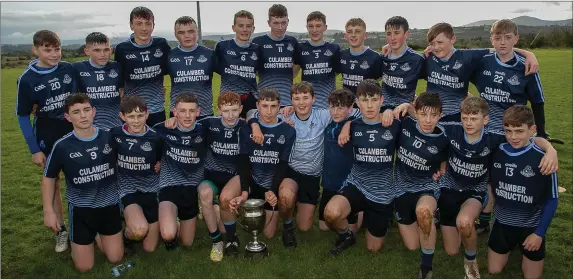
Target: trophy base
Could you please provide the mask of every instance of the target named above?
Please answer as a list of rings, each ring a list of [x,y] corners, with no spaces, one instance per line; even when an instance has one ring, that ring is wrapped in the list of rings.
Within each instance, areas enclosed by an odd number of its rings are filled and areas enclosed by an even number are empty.
[[[266,246],[262,246],[260,249],[256,249],[256,251],[245,249],[245,258],[252,259],[266,258],[269,254],[268,250]]]

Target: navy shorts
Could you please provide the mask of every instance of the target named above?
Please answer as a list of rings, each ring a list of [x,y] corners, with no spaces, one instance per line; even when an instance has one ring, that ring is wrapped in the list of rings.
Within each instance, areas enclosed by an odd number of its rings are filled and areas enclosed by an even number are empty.
[[[475,199],[481,203],[483,208],[487,202],[487,191],[483,192],[471,191],[459,191],[446,188],[442,188],[440,192],[440,196],[438,200],[438,207],[440,210],[440,225],[456,227],[456,220],[462,205],[465,201],[471,198]]]
[[[205,171],[204,180],[201,182],[206,182],[210,185],[213,190],[213,204],[218,204],[217,196],[220,195],[225,185],[236,175],[230,173],[218,171],[212,171],[206,169]]]
[[[418,192],[414,192],[412,193],[408,192],[396,198],[395,199],[395,215],[396,219],[399,224],[408,225],[412,224],[417,221],[416,210],[416,206],[420,197],[427,195],[436,198],[437,201],[439,197],[439,191],[422,191]]]
[[[122,225],[119,205],[116,204],[109,206],[97,208],[81,207],[76,207],[69,203],[68,206],[68,212],[70,224],[69,233],[70,241],[76,244],[83,245],[88,245],[93,243],[97,234],[108,236],[114,235],[122,231]]]
[[[532,251],[526,250],[522,244],[528,236],[535,232],[536,227],[518,227],[501,224],[498,220],[494,220],[492,228],[489,235],[488,243],[488,247],[498,254],[507,254],[518,246],[523,256],[532,261],[540,261],[544,259],[545,255],[545,238],[543,238],[540,248],[536,251]]]
[[[319,220],[321,221],[325,221],[324,216],[324,211],[328,203],[334,196],[339,194],[338,191],[331,190],[323,187],[323,188],[320,201],[318,211],[319,209]],[[347,220],[349,224],[356,224],[358,220],[358,214],[348,215]]]
[[[121,198],[121,204],[122,210],[132,204],[137,204],[141,208],[148,223],[150,224],[154,223],[158,221],[158,200],[157,193],[153,192],[141,192],[137,191],[137,192],[126,195]]]
[[[386,204],[377,203],[367,199],[361,191],[356,186],[349,183],[349,184],[340,190],[340,194],[345,197],[349,201],[351,209],[349,216],[353,216],[362,211],[364,212],[364,220],[363,222],[371,235],[380,238],[386,236],[392,217],[394,206],[393,202]]]
[[[176,186],[168,186],[160,189],[158,196],[158,202],[168,201],[172,203],[177,206],[177,210],[178,218],[182,221],[193,219],[197,216],[199,211],[198,206],[198,188],[195,186],[189,186],[180,185]]]
[[[320,186],[321,176],[313,176],[300,173],[293,169],[289,166],[287,170],[285,178],[289,178],[293,180],[297,183],[298,188],[297,195],[297,202],[302,203],[314,205],[318,204],[320,192]]]

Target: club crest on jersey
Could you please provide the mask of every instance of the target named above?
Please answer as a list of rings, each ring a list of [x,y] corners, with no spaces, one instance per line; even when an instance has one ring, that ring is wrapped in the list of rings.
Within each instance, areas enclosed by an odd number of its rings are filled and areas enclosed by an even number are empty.
[[[389,130],[387,130],[382,136],[382,138],[386,140],[390,140],[394,138],[393,137]]]
[[[158,58],[162,57],[163,53],[160,49],[156,49],[156,52],[154,53],[154,57]]]
[[[515,86],[520,84],[519,79],[519,78],[515,75],[513,76],[509,79],[507,80],[509,84],[513,85]]]
[[[110,78],[114,78],[118,77],[118,74],[113,68],[108,75]]]
[[[328,48],[324,54],[324,56],[325,56],[329,57],[333,55],[333,54]]]
[[[452,69],[456,69],[456,70],[461,68],[462,66],[462,64],[458,61],[456,60],[453,67],[452,68]]]
[[[112,150],[110,146],[108,145],[110,144],[106,144],[103,151],[104,154],[109,154]]]
[[[360,68],[364,69],[368,69],[370,67],[368,63],[366,62],[368,61],[364,61],[360,66]]]
[[[70,76],[67,74],[65,74],[63,81],[63,83],[68,84],[70,84],[72,80]]]
[[[152,150],[152,148],[150,142],[145,142],[141,147],[141,148],[143,151],[147,151],[148,152]]]
[[[285,139],[284,135],[282,135],[277,139],[277,143],[282,144],[286,143],[285,142]]]
[[[410,63],[405,63],[399,68],[404,71],[409,71],[411,68],[409,64]]]
[[[293,47],[292,44],[289,43],[287,47],[287,50],[292,51],[295,49]]]
[[[200,57],[196,60],[200,63],[203,63],[207,61],[207,59],[204,55],[200,55]]]
[[[438,154],[438,150],[436,146],[430,146],[426,148],[428,149],[428,151],[432,154]]]
[[[258,55],[257,57],[256,53],[253,52],[251,56],[250,57],[251,59],[255,61],[258,60]]]
[[[201,143],[203,140],[204,139],[200,136],[197,136],[194,141],[194,143]]]
[[[480,154],[480,156],[487,156],[490,152],[490,151],[486,146]]]
[[[535,175],[534,171],[532,170],[531,166],[527,165],[520,173],[525,177],[529,178]]]

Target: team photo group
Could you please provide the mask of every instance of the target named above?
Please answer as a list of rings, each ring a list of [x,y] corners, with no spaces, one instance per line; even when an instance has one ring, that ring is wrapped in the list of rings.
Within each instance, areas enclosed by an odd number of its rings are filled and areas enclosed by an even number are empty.
[[[445,253],[454,257],[463,245],[463,278],[481,278],[477,258],[478,234],[487,233],[487,263],[482,263],[482,273],[496,274],[502,272],[512,252],[521,254],[523,278],[540,278],[543,272],[546,233],[558,206],[557,155],[545,132],[544,99],[537,58],[532,52],[514,48],[519,39],[518,26],[511,20],[502,19],[491,25],[491,49],[455,49],[455,31],[449,23],[436,23],[427,32],[428,47],[421,53],[408,47],[409,22],[401,16],[390,17],[384,25],[386,44],[379,52],[364,45],[368,36],[365,22],[359,18],[348,19],[344,32],[347,48],[325,40],[326,16],[318,10],[307,15],[308,40],[299,40],[286,34],[289,23],[287,7],[276,3],[268,9],[268,33],[252,38],[255,17],[247,10],[238,11],[233,19],[234,38],[217,42],[213,49],[199,44],[198,23],[190,16],[179,17],[173,24],[178,46],[171,48],[166,39],[152,35],[156,23],[152,10],[136,6],[128,17],[132,36],[112,48],[109,37],[96,31],[85,36],[86,60],[72,63],[63,62],[59,35],[47,29],[33,34],[34,59],[17,80],[17,116],[33,162],[44,169],[41,185],[44,226],[56,233],[55,252],[63,252],[70,248],[75,269],[87,273],[93,266],[97,246],[111,263],[119,263],[135,252],[135,245],[152,254],[161,244],[168,250],[193,246],[198,219],[204,221],[213,246],[209,258],[215,263],[244,253],[237,230],[243,218],[251,217],[245,206],[261,201],[264,240],[279,234],[285,248],[296,254],[297,234],[317,227],[335,240],[327,256],[336,257],[356,244],[357,232],[364,230],[366,249],[382,253],[389,228],[396,227],[405,248],[420,255],[418,278],[440,277],[432,267],[439,228]],[[213,92],[213,75],[220,75],[220,91]],[[419,79],[427,82],[424,93],[415,94]],[[62,202],[61,185],[65,186],[66,203]],[[470,81],[479,92],[468,93]],[[164,77],[169,75],[170,87],[164,85]],[[245,232],[243,242],[252,236]]]

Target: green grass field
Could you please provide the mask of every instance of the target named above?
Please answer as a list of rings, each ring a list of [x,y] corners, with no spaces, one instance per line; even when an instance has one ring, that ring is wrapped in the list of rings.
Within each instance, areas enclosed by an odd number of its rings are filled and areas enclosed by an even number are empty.
[[[389,231],[384,249],[375,255],[365,248],[364,231],[358,232],[358,244],[335,259],[328,258],[327,253],[334,243],[335,234],[318,231],[318,220],[311,232],[297,234],[299,244],[295,251],[284,249],[279,237],[266,241],[271,254],[269,258],[258,261],[250,261],[240,258],[226,258],[219,264],[212,263],[209,259],[211,245],[205,224],[200,220],[193,248],[188,249],[182,248],[168,253],[161,243],[155,253],[146,254],[140,249],[135,257],[131,258],[138,265],[126,274],[126,278],[305,278],[369,278],[416,278],[420,260],[420,251],[410,252],[402,244],[396,225]],[[2,241],[1,278],[109,278],[112,264],[108,263],[101,252],[96,251],[96,263],[92,271],[86,274],[78,274],[73,267],[69,250],[59,254],[54,252],[54,234],[43,227],[43,218],[40,185],[42,170],[31,163],[31,157],[22,136],[14,113],[16,100],[16,79],[24,69],[2,69],[2,97],[1,102],[2,146],[2,204]],[[547,129],[552,136],[563,139],[567,145],[556,145],[560,158],[559,184],[568,190],[560,196],[558,209],[547,235],[547,248],[544,278],[571,278],[573,273],[572,236],[571,170],[572,116],[572,50],[535,50],[541,66],[540,73],[546,97],[546,109]],[[439,234],[434,261],[434,278],[463,278],[463,249],[457,257],[451,257],[444,253]],[[497,276],[489,276],[486,268],[487,236],[479,236],[478,257],[482,278],[521,278],[520,252],[515,251],[510,258],[510,262],[503,273]],[[218,92],[220,80],[218,76],[214,80],[214,92]],[[247,233],[241,232],[241,238],[244,245]],[[421,92],[425,87],[422,80],[418,87]],[[472,85],[471,92],[476,92]]]

